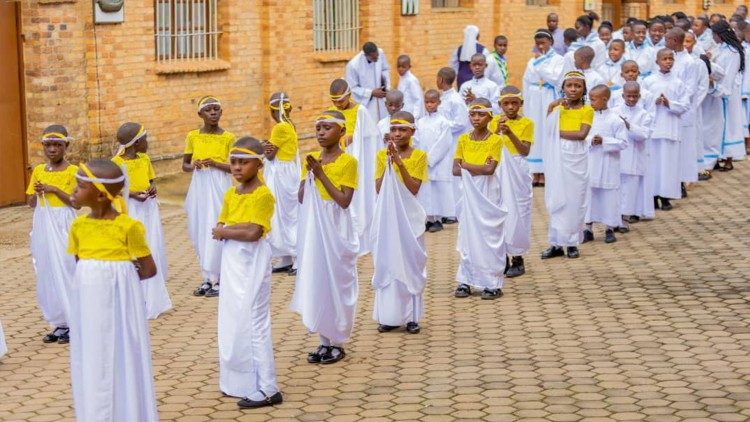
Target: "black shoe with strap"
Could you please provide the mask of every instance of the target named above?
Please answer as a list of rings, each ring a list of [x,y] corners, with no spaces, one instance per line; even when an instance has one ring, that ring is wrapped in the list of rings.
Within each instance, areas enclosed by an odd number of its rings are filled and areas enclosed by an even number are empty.
[[[64,328],[59,332],[58,337],[57,343],[60,344],[68,344],[70,341],[69,332],[70,332],[69,328]]]
[[[431,233],[433,233],[441,231],[444,229],[443,224],[439,221],[435,221],[435,222],[429,224],[431,224],[427,231]]]
[[[511,278],[517,277],[525,274],[525,270],[524,261],[522,256],[513,256],[511,260],[511,267],[507,270],[506,277]]]
[[[383,333],[392,331],[400,327],[398,326],[392,326],[383,324],[379,324],[377,330],[379,331],[377,332]]]
[[[211,290],[211,283],[204,281],[199,288],[195,289],[193,293],[194,296],[205,296],[206,292],[210,290]]]
[[[617,240],[614,234],[614,230],[612,229],[607,229],[605,232],[605,243],[613,243],[617,241]]]
[[[565,255],[565,253],[562,247],[558,246],[550,246],[549,248],[542,252],[541,257],[541,259],[548,259],[556,257],[561,257]]]
[[[502,290],[500,289],[484,289],[481,295],[481,299],[486,300],[492,300],[497,298],[503,295]]]
[[[471,294],[471,287],[465,284],[459,284],[454,293],[454,296],[458,298],[465,298],[470,296]]]
[[[346,355],[343,348],[338,346],[329,346],[327,353],[323,354],[320,361],[321,364],[331,364],[339,361],[343,359]],[[339,353],[333,353],[337,351]]]
[[[320,363],[321,359],[324,354],[328,353],[329,346],[325,346],[321,345],[314,351],[309,353],[307,359],[308,363]]]
[[[585,243],[590,242],[594,240],[594,235],[592,231],[593,230],[585,229],[583,232],[583,238],[582,243]]]
[[[568,247],[567,250],[567,254],[568,258],[574,259],[580,257],[580,253],[578,247]]]
[[[219,285],[217,282],[212,288],[205,292],[205,297],[218,297],[219,295]]]
[[[283,398],[280,392],[278,392],[270,396],[267,395],[262,391],[259,392],[265,397],[261,400],[253,400],[249,398],[244,398],[238,402],[238,406],[243,409],[257,408],[276,405],[283,402]]]
[[[278,267],[272,269],[272,273],[283,273],[287,272],[291,270],[293,266],[294,265],[290,264],[289,265]]]
[[[418,334],[420,331],[420,327],[418,323],[416,322],[408,322],[406,326],[406,331],[411,334]]]
[[[59,338],[58,334],[56,333],[60,332],[61,328],[57,327],[53,330],[53,331],[43,337],[42,341],[45,343],[49,344],[50,343],[54,343],[58,342]]]

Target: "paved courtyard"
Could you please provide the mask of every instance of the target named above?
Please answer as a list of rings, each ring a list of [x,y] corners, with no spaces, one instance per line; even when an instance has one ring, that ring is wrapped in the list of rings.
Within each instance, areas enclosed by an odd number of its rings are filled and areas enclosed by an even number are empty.
[[[187,237],[185,216],[177,203],[162,205],[170,268],[168,288],[175,308],[151,324],[154,373],[161,420],[187,421],[220,420],[286,420],[321,421],[388,420],[430,421],[457,420],[512,421],[643,420],[660,421],[705,420],[734,421],[750,420],[750,236],[750,164],[740,163],[732,173],[722,174],[691,189],[689,199],[677,202],[674,211],[658,213],[656,221],[638,223],[614,245],[603,244],[601,227],[594,243],[582,246],[580,260],[559,259],[542,262],[538,257],[547,242],[542,190],[535,189],[533,243],[525,276],[506,281],[505,296],[497,300],[455,299],[452,295],[457,258],[454,246],[457,226],[427,236],[429,281],[421,335],[410,335],[400,331],[379,335],[372,319],[371,258],[360,260],[360,296],[353,338],[346,348],[349,357],[332,367],[306,364],[306,353],[317,345],[317,337],[306,333],[298,316],[288,310],[294,279],[284,275],[273,277],[272,314],[278,379],[285,401],[279,407],[240,412],[233,399],[221,397],[217,387],[216,300],[191,296],[199,280],[197,263]],[[73,418],[68,368],[68,346],[41,344],[47,329],[36,306],[34,281],[26,239],[32,215],[26,207],[0,209],[0,283],[3,287],[0,315],[10,351],[0,362],[0,420],[51,421]]]

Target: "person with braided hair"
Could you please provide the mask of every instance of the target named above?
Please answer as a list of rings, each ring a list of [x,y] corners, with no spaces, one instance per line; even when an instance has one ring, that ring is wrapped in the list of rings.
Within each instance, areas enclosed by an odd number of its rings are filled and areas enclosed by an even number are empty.
[[[714,40],[717,44],[712,60],[724,69],[725,75],[723,79],[715,84],[709,95],[721,98],[722,104],[723,126],[720,158],[724,160],[724,164],[718,169],[722,171],[728,171],[733,169],[732,160],[743,160],[745,156],[741,95],[738,74],[745,71],[745,66],[744,48],[728,22],[722,20],[711,26]]]

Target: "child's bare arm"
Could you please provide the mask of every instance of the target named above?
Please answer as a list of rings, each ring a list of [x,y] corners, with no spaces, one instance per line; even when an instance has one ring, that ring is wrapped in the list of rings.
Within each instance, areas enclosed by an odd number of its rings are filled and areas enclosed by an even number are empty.
[[[37,204],[37,195],[33,194],[34,195],[27,195],[27,205],[32,208],[35,208]]]
[[[461,176],[462,160],[458,159],[454,159],[452,173],[455,176]]]
[[[591,126],[587,124],[582,124],[580,129],[577,131],[560,131],[560,137],[567,140],[576,141],[585,141],[591,128]]]
[[[382,186],[383,177],[381,177],[376,179],[376,193],[379,194]]]
[[[136,259],[136,268],[140,279],[143,280],[153,277],[157,274],[157,269],[154,261],[152,256],[148,254],[148,256]]]
[[[249,242],[254,242],[259,240],[263,235],[263,227],[257,224],[251,223],[244,223],[228,226],[218,226],[213,229],[214,238],[218,240],[235,240]]]
[[[498,162],[494,160],[489,156],[485,164],[481,165],[465,163],[462,164],[462,167],[470,172],[474,176],[487,175],[491,175],[495,172]]]
[[[195,167],[192,163],[192,154],[184,154],[183,157],[182,170],[185,172],[191,172],[193,171]]]
[[[512,130],[508,129],[506,134],[513,144],[518,152],[523,156],[527,156],[530,150],[530,143],[525,141],[520,140],[513,132]]]

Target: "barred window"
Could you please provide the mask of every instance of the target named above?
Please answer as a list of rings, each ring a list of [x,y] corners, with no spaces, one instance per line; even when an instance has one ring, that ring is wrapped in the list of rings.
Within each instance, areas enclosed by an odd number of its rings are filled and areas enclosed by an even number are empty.
[[[460,5],[460,1],[458,0],[432,0],[432,7],[435,8],[444,8],[459,7]]]
[[[548,0],[526,0],[526,5],[529,6],[548,6],[550,5],[550,1]]]
[[[359,32],[360,28],[359,13],[359,0],[313,0],[313,47],[315,51],[355,51],[359,49]]]
[[[211,60],[219,58],[219,37],[221,33],[218,27],[218,17],[217,0],[156,0],[155,20],[156,56],[158,63],[167,62],[193,60]]]

